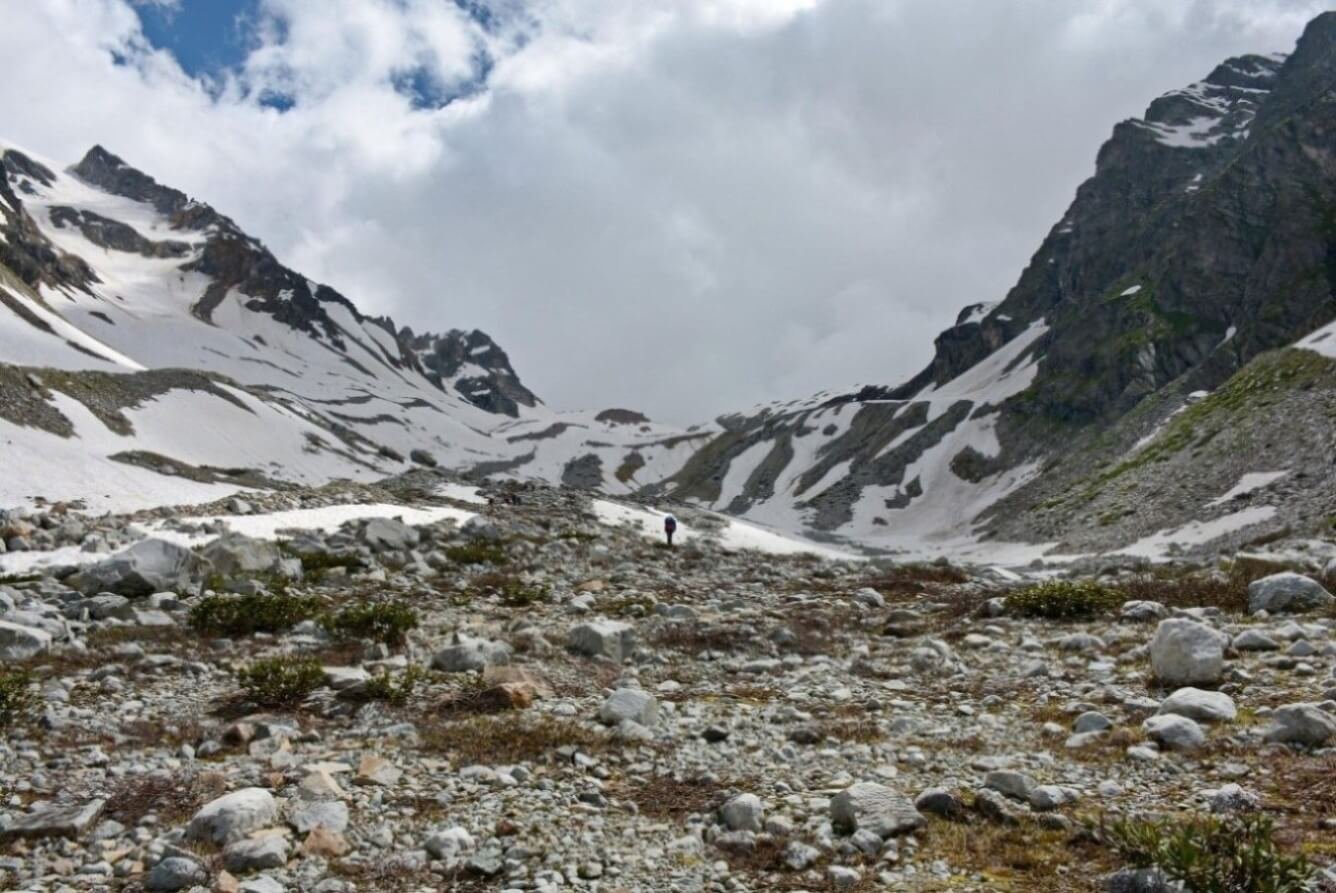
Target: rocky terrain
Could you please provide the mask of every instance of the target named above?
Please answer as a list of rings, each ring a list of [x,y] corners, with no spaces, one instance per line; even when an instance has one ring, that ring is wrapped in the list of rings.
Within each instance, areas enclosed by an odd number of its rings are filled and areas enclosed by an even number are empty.
[[[1336,545],[1312,544],[1305,553],[1261,549],[1220,564],[1112,562],[1078,573],[881,562],[723,549],[718,522],[682,511],[686,540],[669,550],[639,525],[615,526],[586,493],[513,483],[475,491],[424,471],[381,482],[281,493],[258,491],[217,504],[94,518],[65,512],[10,512],[1,533],[32,570],[0,578],[0,887],[28,891],[675,890],[1178,890],[1148,866],[1182,867],[1146,841],[1184,827],[1261,846],[1259,876],[1296,879],[1291,886],[1189,886],[1190,890],[1336,889],[1336,607]],[[272,519],[397,499],[399,515],[436,511],[440,518],[414,527],[385,516],[255,538],[234,531]]]

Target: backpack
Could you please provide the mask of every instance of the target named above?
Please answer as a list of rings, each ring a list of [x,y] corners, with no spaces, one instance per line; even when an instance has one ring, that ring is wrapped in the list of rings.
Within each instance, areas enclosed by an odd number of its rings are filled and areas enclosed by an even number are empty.
[[[665,517],[664,524],[665,531],[671,532],[675,531],[677,526],[677,520],[672,516],[670,515]]]

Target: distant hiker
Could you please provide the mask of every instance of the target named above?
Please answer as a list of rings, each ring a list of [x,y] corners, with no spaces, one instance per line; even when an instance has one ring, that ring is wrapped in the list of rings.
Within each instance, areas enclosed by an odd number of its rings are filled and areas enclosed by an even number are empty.
[[[664,529],[668,546],[672,548],[673,542],[673,538],[677,528],[677,521],[673,515],[669,514],[664,517]]]

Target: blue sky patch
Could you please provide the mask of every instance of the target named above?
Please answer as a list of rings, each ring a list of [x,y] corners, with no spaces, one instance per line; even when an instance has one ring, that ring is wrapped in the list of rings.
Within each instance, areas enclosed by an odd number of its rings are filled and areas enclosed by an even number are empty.
[[[173,6],[144,1],[133,4],[140,19],[145,38],[156,48],[171,52],[185,71],[193,77],[216,75],[222,71],[239,66],[244,60],[250,47],[250,35],[260,0],[181,0]]]

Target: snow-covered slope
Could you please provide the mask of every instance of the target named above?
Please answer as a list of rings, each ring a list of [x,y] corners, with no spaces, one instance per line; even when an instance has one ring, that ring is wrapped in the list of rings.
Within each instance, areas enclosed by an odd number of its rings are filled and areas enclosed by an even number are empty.
[[[17,148],[0,144],[0,363],[8,365],[9,398],[0,403],[0,442],[5,446],[6,470],[0,477],[0,505],[39,499],[82,500],[91,507],[116,507],[215,498],[227,489],[264,481],[313,483],[336,477],[371,479],[404,470],[416,450],[444,466],[603,484],[588,460],[567,470],[574,455],[609,454],[609,464],[620,459],[628,442],[642,448],[649,465],[640,476],[661,475],[683,459],[678,430],[586,414],[564,415],[549,411],[520,381],[503,350],[481,331],[419,334],[362,314],[346,298],[283,267],[266,249],[223,215],[150,178],[99,147],[69,170]],[[637,475],[610,467],[605,478],[624,491],[635,487]]]

